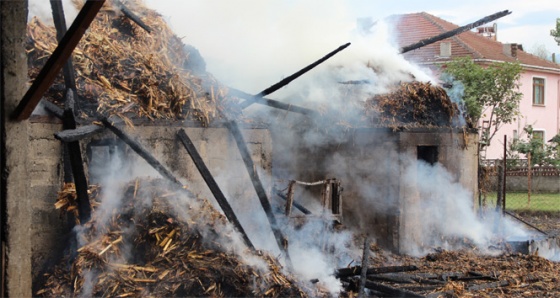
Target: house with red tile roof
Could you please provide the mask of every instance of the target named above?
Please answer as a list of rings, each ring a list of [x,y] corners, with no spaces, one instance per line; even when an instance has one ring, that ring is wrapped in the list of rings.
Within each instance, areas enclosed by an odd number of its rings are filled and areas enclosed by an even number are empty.
[[[488,159],[495,159],[503,156],[503,135],[507,135],[509,140],[519,136],[526,125],[532,125],[536,133],[535,136],[548,140],[560,132],[560,65],[523,51],[522,45],[516,44],[502,44],[496,40],[496,25],[492,27],[478,28],[476,32],[468,31],[404,54],[406,59],[434,69],[455,58],[469,56],[479,64],[486,65],[496,62],[518,62],[522,65],[523,70],[520,80],[520,92],[524,94],[519,107],[521,116],[511,124],[505,124],[498,132],[483,156]],[[427,38],[458,28],[459,26],[425,12],[399,15],[396,24],[399,46],[406,46]],[[484,125],[484,119],[477,125]]]

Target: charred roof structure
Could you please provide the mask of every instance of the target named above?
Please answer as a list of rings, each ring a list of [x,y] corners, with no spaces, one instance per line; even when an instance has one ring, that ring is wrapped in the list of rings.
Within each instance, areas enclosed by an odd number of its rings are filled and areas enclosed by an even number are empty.
[[[441,244],[424,242],[442,235],[427,218],[426,202],[432,190],[423,186],[422,176],[440,166],[452,176],[443,182],[458,184],[475,195],[477,133],[461,120],[460,106],[452,101],[441,87],[415,81],[397,83],[389,93],[361,98],[354,104],[360,112],[355,119],[347,119],[336,112],[294,105],[264,98],[349,46],[344,44],[322,58],[254,96],[223,85],[205,70],[205,64],[199,52],[173,34],[160,15],[136,2],[86,1],[73,25],[66,32],[60,2],[52,0],[56,30],[33,18],[27,25],[27,38],[15,37],[3,29],[3,68],[4,84],[14,83],[14,94],[3,94],[3,132],[11,143],[2,143],[3,163],[8,169],[2,179],[2,195],[6,194],[2,241],[2,251],[7,260],[8,288],[1,290],[13,296],[226,296],[332,296],[332,284],[343,284],[349,292],[355,291],[357,266],[324,273],[320,280],[294,278],[303,253],[329,252],[331,259],[347,261],[349,257],[337,255],[344,226],[370,235],[377,246],[401,253],[412,253],[414,249]],[[291,114],[264,122],[244,115],[243,109],[255,103],[264,104]],[[414,295],[409,291],[369,281],[361,284],[383,295]],[[375,263],[379,268],[365,268],[364,275],[381,274],[417,270],[417,266],[385,266]],[[12,55],[23,45],[28,56],[27,69],[33,84],[25,93],[25,59]],[[452,198],[439,202],[452,217],[464,207]],[[25,5],[9,7],[1,1],[2,15],[24,16]],[[41,101],[47,113],[30,114]],[[297,243],[318,239],[318,246],[306,247]],[[22,20],[13,20],[19,32],[24,32]],[[20,45],[7,42],[20,39]],[[360,93],[350,89],[352,96]]]

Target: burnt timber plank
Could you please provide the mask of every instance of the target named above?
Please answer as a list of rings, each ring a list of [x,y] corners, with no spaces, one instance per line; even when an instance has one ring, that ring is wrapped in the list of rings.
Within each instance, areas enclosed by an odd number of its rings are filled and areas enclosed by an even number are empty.
[[[264,210],[280,250],[284,252],[289,269],[291,266],[291,262],[288,251],[287,245],[287,241],[282,234],[274,216],[273,211],[265,190],[257,172],[249,150],[241,132],[236,122],[234,121],[230,121],[225,124],[234,138],[252,182],[262,207]]]
[[[123,14],[143,29],[149,33],[151,33],[152,29],[146,24],[133,12],[119,0],[115,0],[115,2],[120,9]]]
[[[57,41],[60,42],[64,36],[67,31],[67,28],[63,9],[62,0],[50,0],[51,5],[54,24],[57,32]],[[76,92],[75,74],[73,68],[72,59],[69,57],[63,67],[63,72],[65,84],[66,89],[72,89]]]
[[[248,237],[231,206],[208,169],[193,143],[184,130],[180,129],[177,135],[194,162],[199,172],[210,189],[227,218],[241,234],[247,246],[253,250],[256,249]]]
[[[58,132],[54,134],[55,138],[64,142],[69,142],[78,141],[96,134],[102,132],[105,128],[105,127],[93,124],[91,125],[87,125],[78,127],[74,129],[68,129]]]
[[[114,133],[118,137],[122,140],[128,145],[149,164],[165,178],[169,180],[179,188],[184,189],[182,183],[166,168],[147,150],[139,143],[127,134],[120,128],[115,126],[111,120],[107,118],[103,118],[102,121],[103,125]],[[192,195],[189,191],[188,193]]]
[[[367,268],[367,275],[374,274],[386,273],[397,272],[402,272],[413,271],[418,270],[418,267],[414,265],[407,265],[403,266],[397,266],[377,267]],[[357,275],[359,275],[361,271],[361,266],[353,266],[355,267],[343,268],[337,269],[335,276],[338,278],[342,278]]]
[[[40,72],[35,80],[11,115],[12,119],[21,121],[29,118],[29,117],[39,102],[41,98],[54,81],[56,76],[63,67],[87,29],[103,5],[106,0],[88,0],[82,8],[73,23],[60,42],[57,47]]]
[[[323,57],[284,79],[262,91],[251,99],[248,99],[244,102],[240,104],[241,108],[244,109],[256,102],[269,105],[269,100],[264,99],[264,96],[268,95],[287,85],[291,82],[312,69],[317,66],[324,62],[341,51],[348,47],[352,43],[347,43],[340,46]]]

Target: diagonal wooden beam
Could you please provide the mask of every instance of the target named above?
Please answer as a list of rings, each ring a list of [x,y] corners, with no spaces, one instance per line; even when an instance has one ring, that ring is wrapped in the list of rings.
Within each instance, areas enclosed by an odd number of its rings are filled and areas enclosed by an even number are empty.
[[[35,108],[44,94],[54,81],[57,75],[63,67],[75,48],[106,0],[88,0],[84,5],[76,18],[41,71],[16,108],[11,115],[12,120],[23,120],[28,119],[32,112]]]

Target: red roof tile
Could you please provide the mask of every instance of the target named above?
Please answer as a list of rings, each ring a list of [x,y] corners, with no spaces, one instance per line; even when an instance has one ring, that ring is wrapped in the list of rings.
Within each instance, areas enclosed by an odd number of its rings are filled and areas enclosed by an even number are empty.
[[[479,59],[493,60],[511,62],[517,61],[525,65],[555,69],[560,72],[560,65],[538,57],[518,49],[516,58],[504,53],[504,44],[470,31],[465,32],[404,54],[407,59],[417,62],[430,63],[445,62],[458,57],[468,56]],[[396,26],[398,37],[399,47],[406,46],[427,38],[433,37],[442,33],[458,28],[459,26],[432,15],[425,12],[398,15]],[[447,57],[440,57],[440,44],[443,42],[451,42],[451,58]]]

